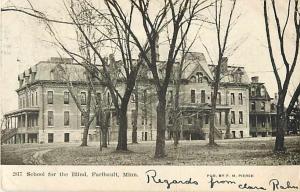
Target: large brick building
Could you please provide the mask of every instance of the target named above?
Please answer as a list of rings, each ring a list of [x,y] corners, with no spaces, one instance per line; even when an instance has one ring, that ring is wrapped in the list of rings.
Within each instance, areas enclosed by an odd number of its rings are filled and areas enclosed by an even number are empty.
[[[17,90],[19,102],[19,109],[5,114],[7,130],[2,130],[2,141],[10,143],[19,143],[36,142],[40,143],[63,142],[80,142],[82,138],[83,126],[81,119],[81,114],[74,102],[69,92],[66,84],[60,77],[58,66],[62,66],[62,60],[59,58],[52,58],[48,61],[42,61],[20,74],[18,78],[20,84]],[[208,115],[210,110],[213,74],[215,69],[215,65],[208,65],[204,56],[202,53],[189,53],[185,59],[185,69],[181,80],[180,99],[180,105],[182,117],[182,124],[180,132],[181,139],[208,139],[209,124]],[[249,79],[243,67],[228,65],[228,60],[225,58],[223,62],[220,89],[218,94],[216,120],[216,134],[218,138],[224,138],[226,132],[228,137],[235,138],[239,138],[248,137],[250,132],[249,117]],[[133,94],[128,107],[128,138],[131,139],[132,128],[136,107],[137,97],[138,95],[138,140],[155,140],[156,136],[156,108],[157,102],[155,88],[151,79],[151,73],[146,68],[142,68],[140,72],[140,77],[137,82],[136,89],[137,95]],[[82,106],[85,107],[86,95],[86,85],[84,81],[85,73],[82,66],[76,65],[69,59],[64,59],[63,62],[70,72],[74,88]],[[99,82],[96,88],[97,94],[101,94],[107,104],[106,107],[110,105],[109,141],[116,141],[118,133],[118,122],[111,103],[110,94]],[[99,139],[99,130],[96,117],[90,128],[89,135],[89,141],[95,141]],[[168,91],[167,101],[168,105],[168,109],[172,106],[175,92],[174,87],[171,81]],[[172,123],[167,112],[167,119],[170,119],[166,122],[168,129],[166,135],[167,140],[173,137]],[[124,87],[121,82],[117,89],[121,92]],[[175,63],[174,72],[177,70]]]

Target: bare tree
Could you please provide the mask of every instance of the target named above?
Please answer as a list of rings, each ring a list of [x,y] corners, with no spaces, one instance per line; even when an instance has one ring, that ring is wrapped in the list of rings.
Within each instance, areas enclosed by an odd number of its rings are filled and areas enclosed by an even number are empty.
[[[266,33],[268,45],[269,54],[274,74],[276,79],[278,93],[277,112],[276,121],[277,119],[276,138],[274,151],[277,152],[285,151],[284,142],[284,134],[286,126],[287,119],[287,115],[291,112],[293,107],[299,96],[300,90],[300,83],[299,83],[290,101],[287,109],[285,111],[284,105],[286,100],[286,96],[288,91],[290,82],[294,72],[294,70],[298,62],[300,33],[300,25],[299,4],[299,0],[289,0],[285,2],[287,7],[285,17],[284,19],[280,18],[278,9],[275,0],[264,0],[264,17]],[[275,28],[278,38],[275,40],[271,37],[272,29],[270,25],[271,20],[275,22]],[[292,43],[286,41],[288,29],[294,32],[295,36],[292,41]],[[279,67],[282,61],[285,67],[285,74],[282,78],[279,73]],[[287,51],[288,48],[293,48],[294,50],[291,54],[290,60]],[[280,50],[278,54],[275,53],[275,48],[274,47],[279,44]],[[268,8],[270,4],[271,8],[272,16]],[[276,60],[276,58],[280,58],[281,61]]]
[[[145,34],[149,48],[149,54],[143,47],[141,41],[124,17],[124,12],[118,2],[110,0],[106,0],[108,6],[111,7],[111,12],[118,16],[121,22],[135,42],[140,51],[140,55],[151,71],[156,89],[158,101],[157,112],[157,131],[155,155],[156,158],[160,158],[166,156],[165,149],[166,114],[166,93],[170,80],[171,74],[178,52],[183,40],[179,38],[178,33],[183,29],[183,39],[189,31],[192,22],[200,11],[207,7],[203,5],[206,1],[195,1],[188,0],[180,1],[164,0],[164,5],[155,15],[153,20],[152,18],[151,5],[154,5],[149,1],[138,0],[138,1],[131,0],[132,5],[137,9],[141,17],[141,21],[143,25],[144,34]],[[157,48],[159,35],[165,27],[172,27],[171,42],[168,49],[167,58],[163,68],[164,68],[163,75],[159,70],[161,67],[162,63],[158,61],[158,55]],[[172,17],[168,20],[168,16]]]
[[[217,44],[217,52],[216,67],[213,74],[212,90],[211,107],[210,115],[209,140],[209,145],[214,146],[212,145],[216,145],[215,142],[215,117],[217,100],[217,96],[219,88],[219,85],[221,77],[221,67],[223,60],[224,55],[227,48],[228,40],[229,35],[233,25],[233,16],[236,5],[236,0],[232,1],[230,10],[227,22],[226,21],[223,25],[222,20],[224,16],[223,11],[224,13],[224,5],[222,4],[226,3],[222,0],[215,0],[214,3],[214,24],[216,32]]]

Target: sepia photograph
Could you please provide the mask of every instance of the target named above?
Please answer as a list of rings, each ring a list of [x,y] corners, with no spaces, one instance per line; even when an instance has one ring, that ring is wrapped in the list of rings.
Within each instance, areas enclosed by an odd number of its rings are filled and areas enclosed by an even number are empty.
[[[149,0],[4,0],[1,4],[1,76],[0,94],[1,108],[0,112],[1,128],[1,169],[12,166],[25,168],[18,165],[36,165],[34,169],[43,165],[83,169],[83,166],[142,166],[163,166],[167,169],[183,170],[189,167],[208,166],[203,169],[209,171],[209,167],[236,166],[243,167],[262,166],[261,172],[268,167],[285,166],[294,170],[295,180],[282,184],[276,179],[268,181],[270,187],[239,185],[239,189],[298,191],[300,187],[300,63],[300,6],[298,0]],[[157,170],[150,169],[142,176],[134,171],[118,173],[72,172],[72,176],[101,177],[144,177],[148,183],[166,183],[167,190],[174,184],[199,185],[192,177],[185,181],[156,179]],[[211,188],[217,183],[236,184],[233,180],[213,181],[214,176],[207,174]],[[44,176],[45,173],[27,172],[26,176]],[[22,172],[14,172],[12,176],[22,176]]]

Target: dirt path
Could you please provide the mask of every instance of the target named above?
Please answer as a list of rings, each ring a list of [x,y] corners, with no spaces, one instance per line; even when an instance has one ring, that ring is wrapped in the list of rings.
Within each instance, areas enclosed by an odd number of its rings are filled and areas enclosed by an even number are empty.
[[[45,161],[44,157],[43,157],[45,153],[49,152],[50,151],[54,149],[46,149],[48,150],[44,150],[35,152],[29,154],[23,158],[23,162],[24,164],[33,165],[46,165],[47,163]]]

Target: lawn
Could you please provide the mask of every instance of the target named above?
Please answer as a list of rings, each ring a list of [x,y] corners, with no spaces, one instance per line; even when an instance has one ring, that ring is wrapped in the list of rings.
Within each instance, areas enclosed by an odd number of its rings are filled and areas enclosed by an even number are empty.
[[[272,151],[274,143],[274,138],[255,138],[243,139],[221,140],[217,141],[218,147],[207,147],[207,141],[182,141],[176,149],[170,140],[166,142],[166,148],[167,156],[163,159],[157,159],[153,158],[154,154],[155,142],[145,142],[137,144],[128,144],[129,152],[115,152],[116,145],[112,144],[100,151],[96,143],[92,143],[87,147],[79,147],[79,144],[29,144],[21,146],[19,145],[4,145],[1,149],[2,154],[1,158],[2,164],[24,164],[24,158],[38,152],[45,152],[39,157],[43,159],[44,164],[55,165],[300,165],[300,136],[296,137],[286,137],[285,142],[288,151],[284,154],[274,154]]]

